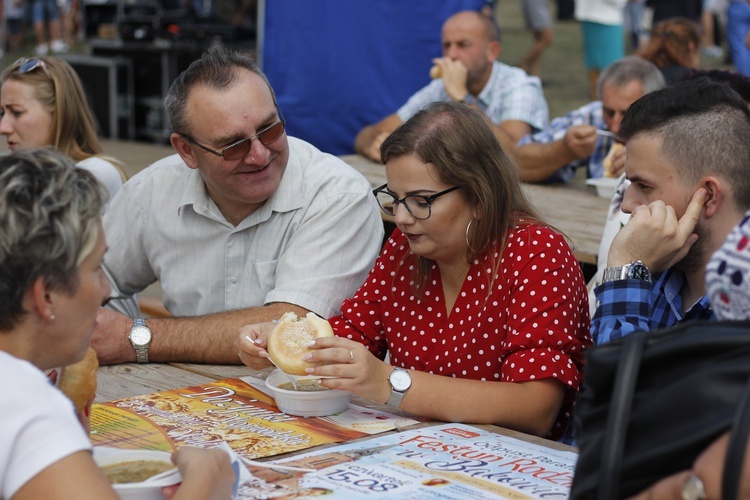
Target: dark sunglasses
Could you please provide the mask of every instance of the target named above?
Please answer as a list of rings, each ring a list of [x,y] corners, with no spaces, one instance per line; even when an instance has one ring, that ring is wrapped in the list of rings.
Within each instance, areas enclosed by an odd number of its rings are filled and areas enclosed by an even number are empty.
[[[285,129],[285,122],[282,120],[262,130],[255,135],[238,141],[226,147],[220,152],[211,149],[200,144],[187,134],[179,133],[185,139],[208,152],[220,157],[227,161],[236,160],[243,158],[247,155],[251,148],[251,141],[257,138],[265,147],[276,141],[283,133]]]

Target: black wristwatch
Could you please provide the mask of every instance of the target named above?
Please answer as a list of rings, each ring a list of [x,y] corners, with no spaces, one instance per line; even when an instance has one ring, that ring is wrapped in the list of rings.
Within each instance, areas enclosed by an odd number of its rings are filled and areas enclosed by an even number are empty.
[[[648,282],[652,282],[651,274],[646,265],[639,260],[622,266],[608,267],[605,269],[602,280],[603,283],[611,281],[614,281],[626,279],[636,279]]]

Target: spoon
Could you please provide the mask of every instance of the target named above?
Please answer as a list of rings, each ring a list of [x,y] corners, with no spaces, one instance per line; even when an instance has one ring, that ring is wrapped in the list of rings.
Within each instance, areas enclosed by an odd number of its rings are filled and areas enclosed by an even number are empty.
[[[298,390],[297,381],[296,377],[285,372],[272,360],[270,356],[268,358],[271,363],[282,373],[284,374],[291,383],[295,391],[297,391]]]
[[[145,483],[164,482],[165,487],[182,481],[182,478],[177,467],[175,467],[150,477],[143,481]]]
[[[297,381],[295,377],[285,372],[275,363],[269,355],[267,359],[281,372],[284,374],[291,383],[295,391],[299,390],[297,386]],[[256,342],[248,336],[244,336],[246,340],[254,344]]]

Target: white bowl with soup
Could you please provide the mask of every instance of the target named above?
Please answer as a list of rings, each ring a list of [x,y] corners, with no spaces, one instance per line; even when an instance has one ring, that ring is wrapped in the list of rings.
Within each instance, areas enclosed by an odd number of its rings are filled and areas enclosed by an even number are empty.
[[[113,488],[122,500],[163,500],[162,487],[168,486],[159,480],[152,484],[144,481],[155,475],[175,467],[171,460],[171,453],[153,450],[125,450],[103,447],[94,447],[94,460],[104,472],[113,484]],[[176,484],[182,480],[178,477],[171,483]]]
[[[297,391],[293,388],[288,376],[276,368],[267,378],[265,384],[270,390],[280,410],[286,414],[305,417],[326,416],[342,412],[348,408],[352,393],[347,391],[327,389],[320,384],[320,377],[295,377],[297,382]]]

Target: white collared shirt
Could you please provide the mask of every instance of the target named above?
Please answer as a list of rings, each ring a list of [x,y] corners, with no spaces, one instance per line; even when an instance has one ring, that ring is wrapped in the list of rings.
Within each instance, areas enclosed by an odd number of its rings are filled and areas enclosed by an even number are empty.
[[[115,296],[133,295],[159,280],[166,308],[175,316],[194,316],[279,302],[291,303],[328,317],[338,313],[341,303],[362,284],[377,256],[383,239],[383,224],[369,182],[357,171],[335,156],[323,153],[304,141],[289,136],[289,161],[278,189],[264,204],[235,227],[227,221],[208,195],[198,171],[189,169],[177,154],[158,161],[129,180],[112,202],[105,215],[104,224],[108,248],[104,262]]]

